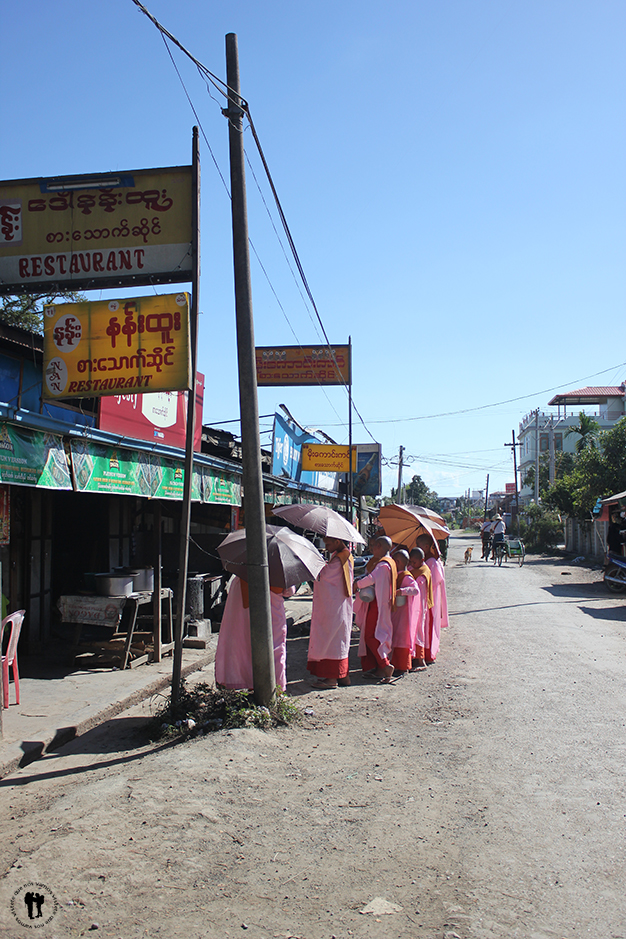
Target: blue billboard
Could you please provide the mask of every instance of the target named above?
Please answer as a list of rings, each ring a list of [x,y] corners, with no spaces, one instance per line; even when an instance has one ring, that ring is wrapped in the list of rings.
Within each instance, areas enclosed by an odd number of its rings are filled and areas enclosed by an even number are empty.
[[[297,482],[331,492],[336,492],[338,488],[338,474],[332,473],[302,471],[302,448],[306,443],[317,442],[322,442],[318,437],[291,424],[278,414],[274,415],[272,475],[279,477],[287,477]]]

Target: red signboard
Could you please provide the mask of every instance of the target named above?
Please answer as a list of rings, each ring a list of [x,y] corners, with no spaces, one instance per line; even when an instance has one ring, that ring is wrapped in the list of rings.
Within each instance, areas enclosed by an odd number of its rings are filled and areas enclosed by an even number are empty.
[[[516,490],[515,483],[506,483],[505,486],[505,490],[506,494],[514,494]]]
[[[187,392],[163,392],[150,394],[137,394],[103,397],[100,401],[100,415],[99,426],[101,430],[137,439],[151,441],[172,447],[185,448],[187,408]],[[196,388],[196,411],[194,451],[201,451],[201,442],[204,384],[204,375],[197,373]]]

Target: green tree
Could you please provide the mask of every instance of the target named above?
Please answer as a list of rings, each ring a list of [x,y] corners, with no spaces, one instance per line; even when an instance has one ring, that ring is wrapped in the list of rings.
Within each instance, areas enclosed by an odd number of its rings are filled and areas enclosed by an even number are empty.
[[[61,302],[65,303],[74,302],[81,302],[86,300],[85,296],[75,291],[63,291],[58,293],[48,293],[13,295],[0,298],[0,321],[29,331],[38,334],[43,334],[43,309],[45,305]]]
[[[555,458],[555,481],[560,479],[571,472],[575,462],[573,454],[563,451],[557,451]],[[549,477],[549,467],[550,461],[549,454],[545,453],[540,456],[539,465],[539,496],[543,500],[550,486]],[[522,480],[522,484],[534,490],[535,474],[535,467],[531,466]]]
[[[579,414],[579,423],[568,428],[565,432],[566,437],[576,433],[580,438],[576,443],[576,451],[579,453],[587,449],[595,449],[597,445],[597,441],[601,431],[600,426],[596,420],[581,411]]]
[[[439,498],[436,492],[429,489],[423,480],[420,475],[414,475],[410,483],[407,483],[404,489],[405,498],[404,501],[408,504],[419,505],[439,512],[440,505]],[[397,490],[392,488],[391,495],[393,501],[397,501]]]
[[[582,518],[588,516],[599,496],[606,496],[626,490],[626,418],[622,418],[613,428],[598,435],[594,447],[590,446],[578,452],[571,472],[566,474],[547,490],[545,501],[548,506],[573,516]]]

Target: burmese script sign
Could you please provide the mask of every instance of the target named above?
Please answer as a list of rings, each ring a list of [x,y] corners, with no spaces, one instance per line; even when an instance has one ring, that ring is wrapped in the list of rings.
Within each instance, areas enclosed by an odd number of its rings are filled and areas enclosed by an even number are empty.
[[[187,390],[190,384],[189,299],[186,293],[121,300],[51,305],[44,307],[44,371],[43,396],[47,399],[127,394],[129,390],[147,392]]]
[[[351,384],[350,345],[324,346],[315,347],[309,346],[255,347],[256,359],[257,382],[259,386],[336,385]]]
[[[105,174],[5,181],[0,181],[0,294],[49,291],[55,284],[66,289],[91,288],[108,285],[169,283],[192,280],[192,166],[183,166]]]
[[[346,445],[337,445],[313,443],[308,443],[302,446],[302,471],[313,471],[347,473],[349,469],[349,453],[350,447]]]

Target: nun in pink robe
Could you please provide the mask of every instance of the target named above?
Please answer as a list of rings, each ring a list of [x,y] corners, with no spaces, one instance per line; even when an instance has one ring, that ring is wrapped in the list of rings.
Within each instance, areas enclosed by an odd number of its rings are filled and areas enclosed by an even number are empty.
[[[307,662],[307,670],[319,679],[315,686],[321,688],[334,688],[339,683],[343,685],[350,684],[349,674],[349,655],[353,610],[352,586],[353,580],[353,559],[345,544],[337,539],[325,538],[326,548],[334,552],[314,583],[311,625]]]
[[[433,607],[427,612],[425,638],[425,659],[429,664],[435,661],[440,645],[440,631],[449,625],[444,567],[440,559],[429,557],[425,562],[431,572],[433,596]]]
[[[392,612],[393,634],[393,648],[391,660],[395,670],[399,672],[411,671],[413,654],[417,644],[424,644],[417,639],[418,632],[423,637],[425,601],[425,578],[420,576],[423,586],[419,585],[410,572],[406,570],[409,555],[402,551],[393,553],[398,569],[396,596],[396,609]],[[399,597],[404,597],[404,603],[399,602]]]
[[[236,576],[232,576],[219,633],[215,659],[215,682],[229,690],[253,690],[253,681],[249,610],[248,603],[248,585]],[[284,690],[286,686],[286,646],[287,626],[283,599],[293,595],[296,588],[291,586],[284,591],[272,587],[270,595],[276,685]]]

